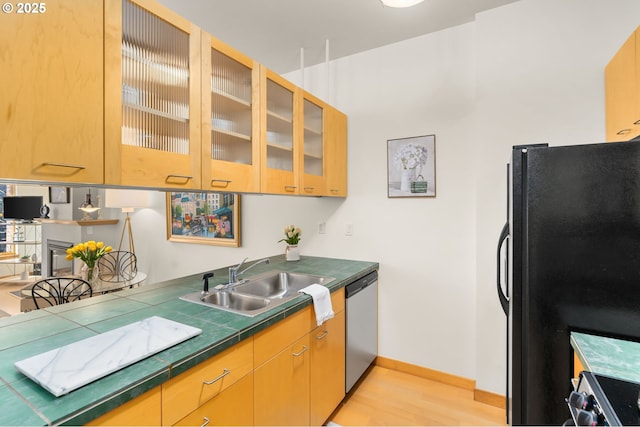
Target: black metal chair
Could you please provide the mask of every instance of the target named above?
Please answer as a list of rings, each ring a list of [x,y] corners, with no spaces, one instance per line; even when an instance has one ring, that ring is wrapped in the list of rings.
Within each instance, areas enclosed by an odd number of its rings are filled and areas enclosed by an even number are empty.
[[[82,279],[69,277],[52,277],[39,280],[31,286],[31,293],[36,309],[53,306],[91,297],[93,292],[90,284]]]
[[[102,256],[98,261],[99,280],[106,282],[126,282],[132,280],[137,273],[137,258],[134,253],[127,251],[112,251]]]

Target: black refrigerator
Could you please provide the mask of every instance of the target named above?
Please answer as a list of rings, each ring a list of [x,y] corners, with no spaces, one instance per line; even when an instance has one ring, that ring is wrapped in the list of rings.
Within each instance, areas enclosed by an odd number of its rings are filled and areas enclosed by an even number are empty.
[[[508,220],[501,233],[498,245],[498,296],[507,317],[507,423],[514,425],[560,425],[570,417],[565,400],[572,389],[570,380],[573,376],[573,353],[570,343],[570,332],[574,331],[640,341],[640,142],[624,142],[551,147],[545,144],[513,147],[511,161],[508,167]]]

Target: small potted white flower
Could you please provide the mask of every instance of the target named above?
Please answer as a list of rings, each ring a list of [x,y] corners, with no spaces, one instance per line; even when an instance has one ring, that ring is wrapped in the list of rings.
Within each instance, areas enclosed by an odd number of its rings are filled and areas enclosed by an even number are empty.
[[[285,257],[287,261],[298,261],[300,258],[300,256],[298,244],[301,238],[302,232],[300,228],[293,225],[287,225],[284,229],[285,238],[279,240],[278,242],[286,242],[287,246],[285,252]]]

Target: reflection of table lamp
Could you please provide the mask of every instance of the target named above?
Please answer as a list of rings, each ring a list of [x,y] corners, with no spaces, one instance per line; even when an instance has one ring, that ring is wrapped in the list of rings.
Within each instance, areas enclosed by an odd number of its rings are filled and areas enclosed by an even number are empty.
[[[135,208],[143,208],[148,206],[147,196],[147,192],[142,190],[114,189],[105,189],[105,207],[114,208],[121,208],[122,212],[126,213],[126,217],[121,236],[118,248],[119,252],[124,241],[125,230],[128,234],[129,244],[129,251],[135,253],[134,243],[130,218],[129,213],[133,212]]]

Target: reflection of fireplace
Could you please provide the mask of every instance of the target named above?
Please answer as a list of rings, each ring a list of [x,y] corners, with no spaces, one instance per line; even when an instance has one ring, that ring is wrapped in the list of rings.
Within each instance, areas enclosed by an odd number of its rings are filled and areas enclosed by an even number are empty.
[[[47,270],[48,277],[68,276],[73,274],[73,260],[66,260],[66,249],[73,247],[73,243],[47,239],[46,245],[48,256],[48,272]]]

